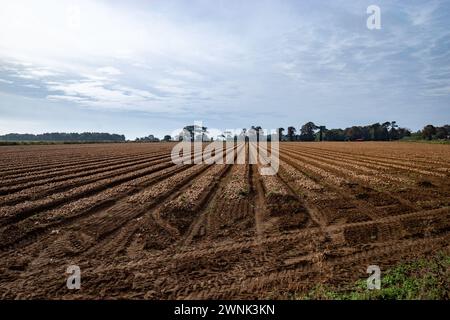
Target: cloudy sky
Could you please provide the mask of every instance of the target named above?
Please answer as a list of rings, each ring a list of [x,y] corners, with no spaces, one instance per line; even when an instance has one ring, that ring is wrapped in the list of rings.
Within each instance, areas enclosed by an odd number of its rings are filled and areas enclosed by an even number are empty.
[[[260,125],[267,129],[293,125],[297,127],[310,120],[329,128],[396,120],[401,125],[415,130],[428,123],[439,125],[450,122],[450,1],[315,1],[215,0],[83,1],[30,1],[2,1],[0,13],[0,132],[105,131],[125,134],[130,139],[152,133],[160,136],[199,119],[208,127],[228,129]],[[366,8],[373,3],[381,8],[381,30],[368,30]]]

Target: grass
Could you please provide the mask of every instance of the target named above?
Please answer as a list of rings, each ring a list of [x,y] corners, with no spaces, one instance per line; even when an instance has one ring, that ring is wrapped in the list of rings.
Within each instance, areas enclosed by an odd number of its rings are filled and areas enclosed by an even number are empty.
[[[418,143],[435,144],[450,144],[450,140],[439,139],[435,140],[430,140],[411,138],[406,137],[397,141],[404,142],[414,142]]]
[[[322,285],[318,285],[309,292],[305,294],[295,295],[291,298],[298,299],[356,300],[450,300],[450,256],[447,254],[440,253],[430,259],[422,259],[412,262],[399,265],[381,274],[381,290],[368,290],[366,280],[361,280],[356,282],[353,287],[347,290],[338,290]]]

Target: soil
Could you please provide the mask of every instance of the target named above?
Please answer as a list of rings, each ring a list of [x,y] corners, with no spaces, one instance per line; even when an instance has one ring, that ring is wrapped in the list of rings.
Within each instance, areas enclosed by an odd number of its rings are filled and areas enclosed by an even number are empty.
[[[280,143],[280,169],[275,176],[260,176],[261,164],[221,164],[175,165],[170,161],[171,143],[29,146],[0,146],[0,297],[4,299],[243,299],[283,298],[326,283],[345,287],[366,276],[367,265],[379,265],[382,270],[400,263],[431,255],[438,251],[450,252],[450,146],[389,142],[341,143],[284,143]],[[68,265],[78,265],[81,270],[81,290],[69,290],[66,286]]]

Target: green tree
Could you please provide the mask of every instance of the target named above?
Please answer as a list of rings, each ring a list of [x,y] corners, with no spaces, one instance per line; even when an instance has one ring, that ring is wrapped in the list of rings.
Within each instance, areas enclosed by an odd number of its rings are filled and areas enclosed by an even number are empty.
[[[322,141],[323,139],[324,132],[326,131],[326,127],[324,126],[320,126],[318,127],[319,129],[319,141]]]
[[[437,126],[435,135],[437,139],[446,139],[448,135],[448,133],[445,127],[438,127]]]
[[[397,140],[399,139],[398,124],[397,126],[396,121],[391,121],[391,126],[389,132],[389,136],[390,140]]]
[[[346,128],[345,133],[346,140],[354,141],[356,140],[363,139],[363,132],[361,127],[357,126],[353,126],[349,128]]]
[[[432,140],[434,134],[435,136],[436,132],[436,128],[432,125],[427,125],[423,128],[422,133],[423,139]]]
[[[295,127],[291,126],[289,126],[288,129],[287,134],[289,142],[290,141],[294,141],[294,138],[296,131]]]
[[[251,129],[255,131],[257,139],[258,142],[260,138],[260,134],[262,133],[262,127],[260,126],[251,126]]]
[[[282,139],[283,133],[285,130],[284,128],[278,128],[277,130],[279,141],[283,140]]]
[[[300,136],[300,140],[305,141],[314,141],[315,139],[315,131],[318,127],[312,122],[308,122],[301,127]]]
[[[324,140],[327,141],[344,141],[345,139],[345,137],[344,130],[340,129],[332,129],[325,131],[325,135]]]
[[[203,140],[205,134],[208,128],[203,126],[201,127],[197,125],[188,125],[190,126],[185,126],[183,129],[189,133],[190,139],[192,141],[197,138]],[[195,136],[196,133],[199,133],[199,135]],[[200,136],[200,138],[197,137]]]

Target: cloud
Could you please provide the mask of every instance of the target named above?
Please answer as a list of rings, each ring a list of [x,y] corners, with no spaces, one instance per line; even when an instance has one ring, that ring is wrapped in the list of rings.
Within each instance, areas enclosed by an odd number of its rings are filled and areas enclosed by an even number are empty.
[[[13,84],[14,82],[9,80],[1,79],[0,78],[0,83]]]
[[[408,17],[411,22],[413,26],[419,26],[429,24],[433,18],[433,16],[438,9],[440,5],[439,1],[431,1],[429,2],[423,2],[419,4],[413,4],[406,7],[405,12],[407,13]]]
[[[339,0],[328,3],[320,1],[244,1],[224,1],[219,4],[193,0],[188,3],[181,1],[142,3],[138,1],[129,3],[79,0],[79,27],[73,28],[67,24],[67,8],[74,5],[72,1],[43,1],[32,3],[18,1],[6,3],[0,14],[0,76],[7,85],[2,86],[1,91],[31,99],[38,98],[68,106],[85,106],[91,109],[154,113],[167,113],[181,122],[195,117],[219,122],[226,118],[244,125],[243,121],[280,122],[308,118],[342,119],[350,122],[359,115],[374,114],[377,108],[393,105],[392,117],[408,108],[424,109],[418,104],[442,107],[449,95],[450,71],[446,66],[450,64],[449,3],[444,1],[425,2],[381,0],[382,30],[367,30],[365,3]],[[25,86],[36,90],[24,90]]]
[[[49,70],[48,68],[38,67],[35,66],[31,64],[21,63],[19,62],[15,64],[17,65],[15,66],[19,66],[11,69],[15,72],[12,74],[13,77],[31,80],[39,80],[45,78],[54,77],[59,75],[59,73],[55,71]]]
[[[33,88],[33,89],[37,89],[42,88],[40,86],[32,84],[25,84],[24,87]]]
[[[28,71],[31,76],[36,78],[49,77],[58,75],[58,73],[51,71],[43,69],[29,69]]]
[[[185,69],[172,69],[167,72],[171,76],[191,81],[201,81],[205,79],[205,76],[197,72],[191,70]]]
[[[128,87],[120,85],[111,85],[98,81],[80,81],[69,83],[65,82],[48,84],[46,89],[50,92],[61,92],[63,95],[52,94],[47,96],[48,99],[53,100],[57,99],[80,103],[85,105],[94,106],[106,106],[112,108],[125,108],[131,106],[138,106],[143,102],[147,102],[151,100],[158,100],[159,98],[155,95],[147,91]]]
[[[88,99],[82,97],[74,96],[55,95],[48,95],[45,97],[49,100],[57,101],[76,102],[84,102]]]
[[[110,75],[115,76],[113,75],[118,75],[122,74],[122,72],[116,68],[109,66],[107,67],[98,68],[97,71],[103,74]]]

